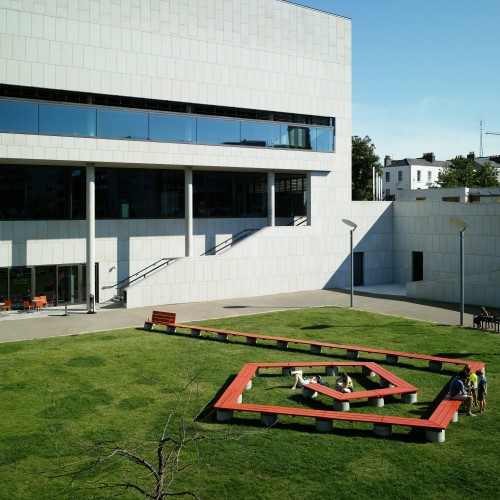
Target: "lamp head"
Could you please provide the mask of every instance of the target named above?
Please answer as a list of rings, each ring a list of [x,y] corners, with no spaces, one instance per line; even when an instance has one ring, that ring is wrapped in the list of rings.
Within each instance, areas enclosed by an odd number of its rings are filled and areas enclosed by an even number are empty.
[[[449,220],[451,220],[451,223],[465,231],[470,225],[468,222],[462,219],[456,217],[453,217]]]
[[[357,228],[357,224],[347,219],[342,219],[342,222],[355,230]]]

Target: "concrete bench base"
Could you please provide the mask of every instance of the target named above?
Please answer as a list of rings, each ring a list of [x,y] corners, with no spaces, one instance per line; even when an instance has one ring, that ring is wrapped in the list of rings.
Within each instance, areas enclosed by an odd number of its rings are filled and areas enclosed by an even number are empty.
[[[388,424],[381,424],[377,423],[375,424],[374,425],[374,434],[379,437],[390,437],[392,434],[392,425]]]
[[[417,401],[417,393],[407,393],[401,395],[402,403],[407,404],[415,404]]]
[[[349,401],[340,401],[334,400],[333,403],[333,407],[335,411],[349,411],[350,409],[350,405]]]
[[[266,413],[262,413],[261,416],[261,423],[269,427],[277,423],[277,416],[276,414]]]
[[[333,429],[333,420],[327,419],[321,419],[317,418],[315,422],[316,428],[317,431],[323,433],[331,432]]]
[[[372,398],[368,398],[368,402],[370,406],[377,407],[382,407],[385,405],[385,401],[383,397],[374,397]]]

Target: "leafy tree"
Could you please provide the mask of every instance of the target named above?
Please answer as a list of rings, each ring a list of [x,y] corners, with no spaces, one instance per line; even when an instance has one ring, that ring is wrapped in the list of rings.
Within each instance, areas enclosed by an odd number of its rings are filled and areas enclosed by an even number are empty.
[[[371,140],[368,136],[361,138],[357,136],[353,136],[352,141],[352,200],[371,200],[373,197],[373,168],[375,168],[377,175],[381,175],[382,171],[382,166],[377,155],[375,153],[375,147]]]
[[[476,175],[476,182],[478,187],[496,187],[500,185],[498,180],[497,169],[490,162],[486,162],[477,169]]]
[[[442,188],[469,187],[484,187],[499,186],[497,178],[496,169],[488,162],[476,169],[472,159],[458,156],[447,164],[439,174],[437,182],[438,186]]]

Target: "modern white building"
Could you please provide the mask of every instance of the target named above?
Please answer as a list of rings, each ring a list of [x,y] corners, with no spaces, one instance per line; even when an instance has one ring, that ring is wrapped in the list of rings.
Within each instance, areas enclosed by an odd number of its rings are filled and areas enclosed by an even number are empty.
[[[0,296],[20,308],[23,300],[41,294],[56,302],[92,302],[123,301],[125,308],[262,295],[350,286],[349,228],[341,219],[354,221],[354,284],[407,283],[408,294],[456,302],[458,273],[457,229],[448,222],[458,211],[474,220],[469,227],[466,251],[474,255],[473,281],[481,282],[481,289],[466,299],[469,303],[499,304],[500,226],[497,205],[440,204],[438,209],[422,203],[351,202],[351,20],[279,0],[124,0],[93,2],[74,0],[23,2],[4,0],[0,7]],[[438,281],[443,294],[436,294],[432,285]],[[411,281],[429,283],[414,290]]]

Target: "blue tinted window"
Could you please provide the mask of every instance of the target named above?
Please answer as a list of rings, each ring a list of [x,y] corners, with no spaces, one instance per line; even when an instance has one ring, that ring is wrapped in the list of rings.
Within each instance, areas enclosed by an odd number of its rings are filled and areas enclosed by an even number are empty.
[[[145,113],[109,110],[97,110],[97,135],[100,137],[128,139],[137,139],[148,140],[148,114]]]
[[[38,104],[9,101],[0,101],[0,131],[9,132],[38,133]]]
[[[262,147],[275,147],[280,145],[280,125],[263,123],[249,122],[241,122],[241,144],[246,145]]]
[[[49,134],[71,136],[83,136],[92,137],[96,135],[96,110],[91,108],[83,108],[72,106],[46,105],[40,103],[39,109],[40,133]]]
[[[315,134],[316,138],[314,149],[318,151],[334,151],[334,130],[331,128],[318,128],[314,129]]]
[[[306,149],[310,150],[312,148],[311,143],[311,129],[305,126],[283,125],[281,127],[281,141],[282,145],[290,148],[301,149]]]
[[[150,114],[149,116],[150,124],[150,139],[157,141],[190,142],[196,142],[196,118],[192,117],[187,117],[170,115]]]
[[[240,144],[240,122],[231,120],[197,118],[197,142],[207,144],[232,144],[236,145]]]

